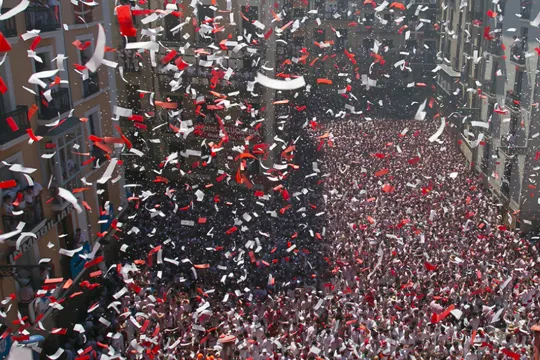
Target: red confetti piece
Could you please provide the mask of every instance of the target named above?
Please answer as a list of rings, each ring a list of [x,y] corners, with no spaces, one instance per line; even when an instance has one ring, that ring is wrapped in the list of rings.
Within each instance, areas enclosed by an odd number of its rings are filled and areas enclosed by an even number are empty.
[[[11,50],[11,46],[2,33],[0,31],[0,52],[6,52]]]
[[[17,182],[14,180],[6,180],[8,181],[4,181],[0,182],[0,189],[7,189],[18,186],[17,185]]]
[[[7,122],[12,131],[16,131],[20,129],[12,117],[8,117],[7,119],[6,117],[6,122]]]
[[[2,78],[0,76],[0,92],[1,94],[5,94],[8,90],[8,88]]]
[[[131,9],[131,5],[122,5],[116,7],[117,18],[120,26],[120,32],[122,36],[132,37],[137,35],[137,30],[134,26],[133,21]]]

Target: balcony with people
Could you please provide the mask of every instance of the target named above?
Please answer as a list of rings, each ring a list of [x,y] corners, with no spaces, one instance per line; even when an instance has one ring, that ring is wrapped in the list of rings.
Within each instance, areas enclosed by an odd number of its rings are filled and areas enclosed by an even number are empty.
[[[517,92],[512,89],[511,89],[506,92],[506,100],[505,102],[506,106],[514,110],[518,110],[519,112],[521,98],[520,93]]]
[[[526,59],[527,41],[527,37],[523,37],[513,36],[513,42],[510,48],[511,52],[510,61],[511,61],[519,65],[525,65]]]
[[[42,32],[54,31],[60,28],[60,12],[59,3],[55,0],[50,0],[46,1],[42,0],[32,0],[25,11],[26,23],[27,30],[39,30]]]
[[[501,36],[499,35],[492,40],[488,42],[488,51],[491,55],[498,56],[504,56],[503,42]]]
[[[23,231],[30,231],[36,226],[44,220],[43,206],[41,199],[41,192],[44,188],[38,182],[34,181],[30,183],[26,180],[20,181],[16,179],[9,179],[13,181],[13,186],[2,191],[2,223],[4,233],[15,231],[20,223],[24,223]]]

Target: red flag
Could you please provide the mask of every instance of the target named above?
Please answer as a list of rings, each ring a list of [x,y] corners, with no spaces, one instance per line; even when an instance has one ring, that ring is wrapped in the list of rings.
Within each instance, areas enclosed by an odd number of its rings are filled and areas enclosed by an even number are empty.
[[[519,354],[514,352],[510,350],[505,348],[500,351],[507,356],[512,358],[513,359],[518,360],[520,359],[520,355]]]
[[[437,323],[445,319],[451,312],[451,311],[455,309],[455,306],[452,304],[440,314],[433,314],[431,319],[431,323]]]

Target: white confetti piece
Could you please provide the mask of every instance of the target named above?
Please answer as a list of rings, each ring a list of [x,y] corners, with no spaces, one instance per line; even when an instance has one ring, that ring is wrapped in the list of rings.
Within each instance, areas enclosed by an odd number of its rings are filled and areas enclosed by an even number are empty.
[[[289,81],[283,81],[272,79],[258,72],[254,80],[263,86],[276,90],[293,90],[301,88],[305,86],[306,84],[303,76],[294,79]]]

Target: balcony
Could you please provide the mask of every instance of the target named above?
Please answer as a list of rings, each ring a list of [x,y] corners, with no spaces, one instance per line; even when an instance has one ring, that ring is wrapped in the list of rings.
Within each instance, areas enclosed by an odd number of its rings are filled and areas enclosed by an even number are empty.
[[[27,30],[40,30],[43,32],[53,31],[60,28],[59,15],[60,10],[58,6],[29,6],[25,12],[26,20],[26,24]]]
[[[526,60],[525,53],[526,53],[523,42],[528,40],[525,39],[520,42],[518,42],[511,47],[511,55],[510,60],[515,63],[519,65],[524,65],[526,64]]]
[[[436,53],[434,51],[424,50],[420,48],[413,54],[411,53],[409,60],[412,64],[435,64],[436,57]]]
[[[3,145],[21,136],[26,134],[26,130],[30,128],[30,123],[27,116],[28,110],[27,106],[17,106],[16,110],[0,115],[0,145]],[[8,125],[7,120],[8,118],[12,118],[19,129],[15,131]]]
[[[55,91],[52,91],[52,100],[48,103],[43,95],[41,95],[36,97],[36,101],[38,104],[39,109],[38,114],[39,119],[44,120],[50,120],[54,118],[71,110],[71,102],[69,90],[68,88],[60,88]]]
[[[346,9],[336,9],[334,10],[329,10],[325,11],[322,13],[324,17],[325,20],[334,20],[338,21],[349,20],[349,17],[347,16],[348,10]],[[334,13],[335,14],[341,15],[338,17],[334,17]]]
[[[508,90],[506,94],[506,99],[505,103],[507,107],[511,108],[511,109],[519,111],[520,105],[520,93],[515,92],[512,90]]]
[[[488,52],[493,55],[496,56],[504,56],[504,51],[502,47],[502,39],[501,41],[500,37],[489,42],[488,48]]]
[[[16,17],[12,17],[10,18],[0,22],[0,32],[7,38],[12,37],[16,37],[17,35],[16,21]],[[8,8],[1,8],[2,14],[3,14],[10,10],[12,10]]]
[[[531,11],[533,0],[521,0],[520,2],[521,4],[520,9],[521,19],[524,20],[530,20],[531,18]]]
[[[86,98],[98,92],[99,92],[99,77],[97,72],[89,74],[89,78],[83,81],[83,97]]]
[[[4,233],[15,231],[17,226],[20,222],[24,222],[25,224],[23,231],[30,231],[37,225],[44,220],[42,204],[40,196],[35,196],[31,204],[24,201],[19,202],[13,208],[13,213],[20,213],[22,210],[22,214],[13,215],[2,214],[2,221]]]
[[[121,51],[121,55],[122,59],[124,72],[127,73],[140,72],[141,68],[139,64],[139,60],[136,54],[136,50],[125,49]]]
[[[527,142],[520,141],[519,136],[515,135],[508,134],[508,135],[501,136],[501,144],[499,148],[506,156],[512,156],[516,154],[521,155],[526,154],[527,150]]]
[[[461,74],[461,70],[459,64],[459,57],[452,57],[452,62],[451,60],[452,68],[453,70]]]

